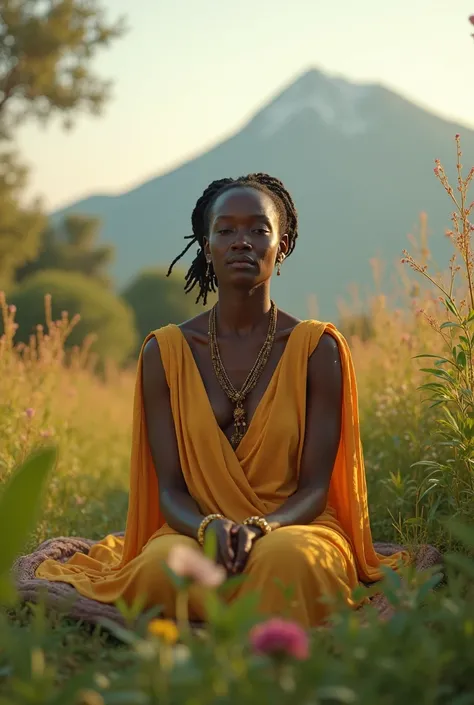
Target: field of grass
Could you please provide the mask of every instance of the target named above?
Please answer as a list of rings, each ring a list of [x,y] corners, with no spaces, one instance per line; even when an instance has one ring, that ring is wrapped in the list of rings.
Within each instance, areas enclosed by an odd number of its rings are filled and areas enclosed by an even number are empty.
[[[456,308],[463,322],[445,327],[456,339],[447,339],[434,315],[456,317],[449,305],[439,302],[438,294],[428,287],[412,300],[410,283],[406,283],[403,305],[398,309],[391,306],[387,297],[379,293],[369,304],[370,331],[345,314],[344,319],[357,371],[362,429],[374,539],[417,545],[428,541],[444,550],[457,547],[443,519],[454,516],[469,524],[474,516],[472,500],[473,480],[469,473],[473,419],[472,408],[472,338],[463,343],[463,325],[470,326],[469,312],[465,315]],[[2,299],[4,334],[0,341],[0,483],[4,482],[14,467],[33,449],[53,439],[59,448],[59,462],[50,483],[42,515],[28,548],[51,536],[74,535],[99,538],[109,532],[123,529],[126,515],[134,370],[106,369],[100,377],[91,371],[86,348],[74,351],[65,365],[64,343],[71,325],[66,316],[59,322],[50,321],[46,330],[40,329],[28,348],[15,348],[15,311]],[[99,630],[92,630],[50,617],[48,637],[42,646],[46,659],[55,659],[58,669],[55,679],[60,682],[92,665],[101,672],[122,669],[125,648]],[[414,357],[420,354],[442,355],[447,345],[454,357],[457,389],[467,387],[454,398],[440,388],[420,391],[419,386],[429,380],[421,368],[427,363]],[[30,608],[18,608],[9,614],[14,633],[34,631]],[[422,401],[428,393],[444,396],[434,408]],[[104,698],[80,701],[94,703],[130,701]],[[437,432],[447,433],[442,445],[435,444]],[[327,702],[355,702],[341,695]],[[53,700],[21,699],[17,702],[57,702]],[[474,629],[473,625],[463,628],[468,636]],[[467,354],[455,346],[467,344]],[[416,702],[439,702],[435,698]]]

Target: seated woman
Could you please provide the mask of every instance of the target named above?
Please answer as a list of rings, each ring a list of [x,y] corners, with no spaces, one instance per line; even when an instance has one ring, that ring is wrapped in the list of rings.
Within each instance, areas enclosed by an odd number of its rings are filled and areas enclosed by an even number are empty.
[[[189,248],[195,241],[200,247],[186,277],[186,292],[198,287],[198,299],[206,303],[208,293],[219,288],[216,306],[179,326],[169,325],[150,334],[143,344],[136,381],[129,509],[124,540],[110,535],[93,547],[88,555],[76,554],[64,565],[48,559],[37,568],[37,577],[72,583],[81,594],[102,602],[142,600],[145,608],[161,604],[165,618],[175,615],[175,590],[163,566],[171,547],[181,543],[200,549],[206,530],[216,530],[219,562],[232,574],[244,573],[248,578],[235,587],[229,599],[257,590],[263,614],[289,614],[304,626],[317,625],[329,614],[329,598],[337,596],[352,604],[351,592],[360,583],[380,580],[382,563],[396,568],[403,554],[386,558],[376,555],[370,531],[365,474],[360,440],[356,383],[350,353],[345,340],[331,324],[300,320],[277,309],[270,297],[270,279],[294,249],[297,236],[297,216],[292,199],[280,181],[262,173],[238,178],[215,181],[205,191],[194,208]],[[190,596],[190,616],[195,619],[205,619],[202,593],[197,589]],[[279,583],[293,586],[292,602],[289,606]]]

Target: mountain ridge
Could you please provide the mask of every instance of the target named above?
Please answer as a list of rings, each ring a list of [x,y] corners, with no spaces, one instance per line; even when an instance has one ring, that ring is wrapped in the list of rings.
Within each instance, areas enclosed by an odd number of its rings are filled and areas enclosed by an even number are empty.
[[[181,249],[184,236],[190,233],[190,216],[196,200],[211,180],[265,170],[282,179],[293,196],[300,215],[300,235],[294,255],[286,262],[276,288],[281,304],[297,315],[304,317],[309,296],[316,294],[323,313],[334,318],[337,297],[343,295],[350,283],[368,284],[370,274],[369,258],[379,255],[390,263],[400,253],[422,210],[427,212],[431,225],[442,232],[449,223],[449,205],[432,173],[434,159],[438,157],[449,167],[455,160],[454,132],[462,131],[465,156],[474,157],[474,132],[435,115],[379,84],[358,84],[311,69],[281,90],[248,120],[242,129],[193,158],[120,194],[103,195],[93,194],[56,212],[53,219],[69,212],[80,212],[101,217],[104,223],[103,240],[116,245],[117,259],[113,272],[121,288],[144,266],[168,264]],[[432,243],[437,258],[444,257],[448,250],[443,237]],[[316,229],[320,235],[316,244],[312,235]],[[337,270],[337,274],[328,275],[328,267]]]

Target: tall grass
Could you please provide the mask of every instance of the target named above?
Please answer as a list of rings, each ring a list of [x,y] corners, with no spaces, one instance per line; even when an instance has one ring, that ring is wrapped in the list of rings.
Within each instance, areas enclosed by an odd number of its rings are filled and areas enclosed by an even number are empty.
[[[64,314],[60,321],[52,321],[50,302],[47,298],[45,304],[47,325],[45,331],[40,325],[28,345],[15,345],[15,311],[1,294],[0,305],[3,321],[3,334],[0,339],[0,483],[5,480],[16,463],[24,459],[33,448],[53,440],[59,445],[59,460],[57,469],[50,484],[43,516],[32,539],[32,544],[55,535],[85,535],[96,538],[109,531],[123,529],[127,500],[133,380],[133,371],[116,371],[111,368],[101,377],[94,374],[94,360],[89,353],[89,340],[82,347],[66,352],[64,343],[77,320]]]

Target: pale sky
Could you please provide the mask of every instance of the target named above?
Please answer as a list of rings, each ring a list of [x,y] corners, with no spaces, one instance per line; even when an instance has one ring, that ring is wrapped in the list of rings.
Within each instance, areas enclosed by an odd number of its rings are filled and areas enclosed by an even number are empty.
[[[129,33],[101,55],[94,64],[99,74],[114,80],[114,97],[100,118],[81,116],[73,132],[64,132],[55,124],[46,129],[31,126],[23,127],[18,139],[22,156],[32,168],[31,193],[41,195],[49,209],[97,192],[119,193],[164,171],[208,147],[240,128],[266,101],[299,74],[312,66],[357,82],[379,82],[437,113],[474,128],[474,41],[467,18],[474,13],[474,0],[399,0],[395,3],[377,0],[169,0],[103,0],[112,15],[127,14]]]

